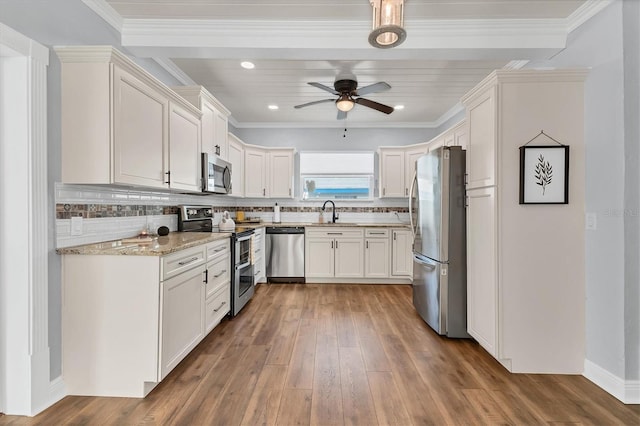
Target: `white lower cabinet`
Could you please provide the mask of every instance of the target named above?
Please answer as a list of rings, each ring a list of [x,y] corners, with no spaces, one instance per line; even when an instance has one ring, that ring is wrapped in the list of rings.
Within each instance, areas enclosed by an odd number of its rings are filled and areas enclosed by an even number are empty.
[[[199,266],[162,282],[161,311],[161,364],[160,379],[164,378],[202,339],[204,335],[204,331],[202,322],[204,306],[204,266]]]
[[[386,229],[379,229],[365,229],[365,251],[364,264],[365,268],[364,273],[365,277],[372,278],[389,278],[390,263],[389,248],[389,231]]]
[[[329,229],[325,227],[319,228],[307,227],[306,231],[305,246],[305,278],[362,278],[364,274],[364,249],[363,230],[352,228],[339,228]]]
[[[253,255],[254,281],[256,284],[266,282],[266,270],[265,247],[265,232],[264,228],[259,228],[255,230],[252,245]]]
[[[74,395],[144,397],[180,362],[229,311],[230,301],[230,272],[229,239],[189,248],[164,256],[108,255],[79,255],[67,254],[63,256],[63,301],[62,305],[63,339],[63,369],[67,394]]]
[[[391,275],[395,277],[412,277],[413,273],[413,258],[412,254],[413,236],[412,231],[407,229],[392,229],[392,258]]]

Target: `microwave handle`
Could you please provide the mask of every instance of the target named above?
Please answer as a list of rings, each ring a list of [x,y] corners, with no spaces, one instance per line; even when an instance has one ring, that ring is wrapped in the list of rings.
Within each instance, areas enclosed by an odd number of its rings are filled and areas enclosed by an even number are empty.
[[[232,188],[231,175],[231,171],[229,167],[225,167],[224,171],[223,172],[223,185],[225,189],[228,193],[230,193]]]

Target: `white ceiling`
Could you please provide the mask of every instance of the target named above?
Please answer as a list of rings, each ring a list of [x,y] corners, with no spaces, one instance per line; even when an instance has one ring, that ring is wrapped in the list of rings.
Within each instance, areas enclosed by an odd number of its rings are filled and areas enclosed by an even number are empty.
[[[392,49],[375,49],[366,42],[372,17],[369,0],[105,0],[82,0],[122,32],[122,45],[138,56],[152,57],[184,83],[203,85],[232,112],[231,122],[240,127],[301,126],[343,126],[345,122],[336,121],[336,108],[331,102],[294,110],[295,105],[333,96],[305,83],[315,81],[331,87],[337,74],[353,72],[361,86],[384,80],[392,86],[390,91],[364,97],[393,106],[401,104],[406,107],[388,115],[357,105],[349,114],[346,124],[350,126],[385,127],[389,126],[432,127],[438,125],[457,110],[460,97],[493,70],[505,66],[517,68],[532,59],[548,58],[565,47],[568,33],[605,6],[608,0],[406,0],[405,25],[408,36],[404,44]],[[251,60],[257,66],[252,71],[240,67],[241,60]],[[269,103],[279,105],[278,111],[268,110]]]

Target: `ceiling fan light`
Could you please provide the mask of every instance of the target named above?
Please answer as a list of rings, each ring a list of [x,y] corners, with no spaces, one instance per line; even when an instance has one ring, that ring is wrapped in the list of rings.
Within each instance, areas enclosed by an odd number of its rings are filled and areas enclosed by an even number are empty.
[[[340,111],[347,112],[354,108],[354,103],[353,99],[349,96],[345,94],[342,94],[336,101],[336,106]]]
[[[368,39],[371,45],[378,48],[389,48],[394,47],[402,43],[406,38],[406,32],[403,26],[404,0],[369,0],[373,9],[373,28]]]

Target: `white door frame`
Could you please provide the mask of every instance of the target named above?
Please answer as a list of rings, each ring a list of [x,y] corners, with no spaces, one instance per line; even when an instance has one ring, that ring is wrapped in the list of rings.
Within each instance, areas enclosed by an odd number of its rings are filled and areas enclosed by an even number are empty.
[[[48,282],[47,163],[47,70],[49,55],[48,49],[0,22],[0,206],[0,319],[0,412],[33,416],[53,403],[50,394],[50,363],[48,339]]]

